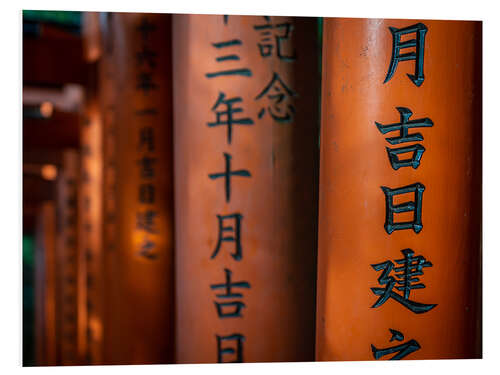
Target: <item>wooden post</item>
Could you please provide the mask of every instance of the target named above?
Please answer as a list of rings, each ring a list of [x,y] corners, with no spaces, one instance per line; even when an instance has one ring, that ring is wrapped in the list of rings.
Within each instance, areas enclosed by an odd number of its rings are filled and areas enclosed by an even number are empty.
[[[480,271],[481,245],[481,22],[362,19],[325,19],[324,31],[318,275],[317,360],[432,359],[481,358]]]
[[[55,206],[53,201],[46,201],[41,204],[39,214],[37,218],[35,256],[35,332],[36,364],[46,366],[55,366],[57,362],[56,337],[56,288],[55,243],[56,229]]]
[[[317,22],[315,18],[173,15],[175,164],[176,244],[176,360],[180,363],[294,361],[309,361],[314,359],[314,334],[317,200],[319,89]]]
[[[90,75],[85,100],[84,117],[81,127],[81,188],[79,194],[79,211],[80,215],[79,226],[80,237],[79,242],[79,285],[82,291],[79,300],[79,354],[81,360],[90,364],[102,364],[103,336],[103,311],[106,300],[106,286],[103,280],[103,275],[106,271],[103,266],[103,251],[102,230],[103,222],[102,215],[103,197],[102,186],[103,174],[102,167],[103,163],[102,148],[103,139],[102,134],[102,116],[98,101],[97,74],[97,64],[92,64],[89,69]]]
[[[100,82],[103,88],[101,102],[104,118],[104,185],[107,201],[105,207],[105,237],[104,258],[106,294],[103,362],[109,364],[138,364],[173,363],[173,188],[171,78],[171,23],[169,15],[151,14],[113,13],[107,18],[103,39],[103,64]]]
[[[78,237],[77,224],[77,195],[80,167],[78,154],[76,150],[65,150],[62,154],[62,163],[57,180],[56,208],[57,232],[55,261],[56,265],[56,301],[57,317],[56,321],[58,334],[57,351],[58,363],[62,365],[75,365],[80,363],[78,356],[77,344],[78,330],[78,314],[77,305],[79,288],[77,283],[78,273],[78,264],[77,241]]]

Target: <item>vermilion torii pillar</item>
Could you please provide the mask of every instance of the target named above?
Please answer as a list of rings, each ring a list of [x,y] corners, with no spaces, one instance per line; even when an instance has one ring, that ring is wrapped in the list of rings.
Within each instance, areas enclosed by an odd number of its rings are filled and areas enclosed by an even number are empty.
[[[99,251],[88,257],[88,273],[93,273],[87,290],[90,300],[88,342],[89,362],[93,364],[164,364],[173,362],[173,197],[172,122],[171,93],[171,24],[169,15],[132,13],[103,13],[91,24],[99,26],[99,30],[89,33],[88,57],[96,60],[96,88],[91,103],[98,120],[99,133],[93,138],[84,138],[95,146],[88,154],[97,157],[95,166],[99,172],[97,198],[99,206],[95,223],[99,231]]]
[[[173,363],[173,292],[173,187],[171,79],[171,16],[159,14],[114,13],[105,18],[106,29],[103,38],[101,85],[103,89],[101,102],[104,125],[104,199],[110,201],[104,204],[104,274],[106,293],[103,333],[103,362],[111,364],[140,364]]]
[[[174,109],[176,234],[176,362],[183,363],[292,361],[309,361],[314,359],[314,335],[319,99],[319,46],[316,19],[296,17],[173,15]]]
[[[37,365],[52,366],[57,365],[57,345],[56,278],[56,220],[55,205],[53,201],[45,201],[40,206],[36,224],[35,267],[35,335],[36,361]]]
[[[481,135],[481,22],[361,19],[324,19],[323,70],[318,273],[318,297],[316,360],[359,360],[477,358],[481,356]]]
[[[79,156],[77,150],[63,150],[61,166],[57,180],[56,191],[56,231],[57,235],[56,242],[56,302],[57,348],[58,362],[62,365],[75,365],[81,363],[78,354],[78,296],[81,291],[78,282],[78,269],[79,265],[78,248],[78,195],[80,164]]]

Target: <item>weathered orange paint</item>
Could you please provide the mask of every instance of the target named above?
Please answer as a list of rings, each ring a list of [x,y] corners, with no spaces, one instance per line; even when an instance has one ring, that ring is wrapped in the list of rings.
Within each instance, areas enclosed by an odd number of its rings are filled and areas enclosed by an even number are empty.
[[[56,238],[56,223],[55,206],[53,201],[45,201],[40,206],[37,218],[35,241],[35,252],[34,256],[35,264],[35,339],[36,361],[37,365],[52,366],[57,365],[56,311],[56,262],[55,258]]]
[[[98,99],[97,65],[93,64],[89,68],[90,75],[86,92],[83,117],[80,128],[81,156],[81,168],[78,211],[79,215],[79,248],[78,252],[79,262],[78,281],[79,285],[78,310],[78,350],[81,363],[102,364],[103,330],[103,306],[106,300],[105,294],[106,288],[104,281],[102,227],[104,222],[103,217],[103,194],[102,190],[103,178],[103,160],[102,149],[103,139],[102,130],[103,126],[102,115]]]
[[[271,17],[271,24],[292,23],[291,40],[283,42],[282,54],[292,56],[294,49],[297,57],[293,62],[279,60],[275,46],[270,57],[261,57],[258,45],[264,37],[253,26],[266,24],[264,17],[229,16],[226,25],[222,16],[192,15],[173,15],[175,191],[176,215],[176,362],[181,363],[212,363],[218,361],[216,336],[244,335],[242,362],[291,361],[310,361],[314,359],[314,335],[318,146],[319,88],[317,22],[315,18]],[[277,123],[269,116],[267,97],[257,98],[271,80],[275,71],[296,96],[283,102],[282,115],[290,104],[297,110],[291,123]],[[230,256],[234,251],[234,242],[223,242],[218,254],[212,258],[218,239],[218,215],[228,215],[241,213],[241,235],[242,257],[239,261]],[[222,92],[227,100],[240,97],[234,108],[242,108],[233,117],[253,119],[253,125],[234,125],[229,145],[226,126],[208,127],[207,123],[216,121],[216,112],[211,110]],[[232,177],[230,202],[226,201],[223,179],[211,180],[208,175],[225,170],[224,152],[231,155],[231,170],[247,170],[251,177]],[[233,288],[233,292],[243,294],[242,298],[217,299],[216,294],[225,294],[223,289],[211,290],[210,285],[225,283],[225,269],[232,271],[231,282],[247,281],[251,288]],[[240,317],[218,318],[215,302],[228,302],[239,301],[245,304]],[[251,76],[223,76],[208,78],[205,74],[227,69],[250,69]],[[239,39],[242,44],[216,49],[213,43]],[[216,58],[233,54],[240,59],[217,62]],[[236,353],[221,356],[224,362],[237,360]],[[236,348],[236,341],[224,341],[221,347]],[[228,220],[223,224],[235,227],[234,221]],[[259,120],[258,113],[264,108],[266,113]],[[269,39],[276,44],[274,33]],[[222,105],[215,110],[222,111],[226,108]],[[278,29],[281,37],[285,30]],[[235,234],[227,231],[224,236]]]
[[[57,233],[55,254],[56,274],[56,301],[57,351],[58,363],[62,365],[74,365],[79,363],[77,343],[78,335],[78,293],[80,292],[78,284],[78,251],[77,242],[78,236],[77,213],[77,196],[80,168],[79,156],[77,150],[63,150],[61,167],[58,174],[56,192],[56,233]]]
[[[104,218],[105,241],[103,249],[105,297],[103,324],[103,364],[140,364],[171,363],[173,356],[173,189],[171,81],[170,15],[154,14],[113,13],[108,19],[108,30],[104,30],[102,59],[109,59],[102,67],[101,83],[104,97],[101,102],[104,122],[104,185],[105,191]],[[153,221],[154,233],[147,233],[138,223],[138,217],[149,210],[156,211]],[[150,73],[155,87],[146,93],[138,89],[138,78],[143,73]],[[141,143],[141,128],[150,127],[154,134],[154,151]],[[146,203],[140,201],[140,187],[144,184],[151,184],[154,188],[154,201]],[[144,157],[156,159],[153,165],[154,177],[141,176],[141,161]],[[143,39],[138,28],[145,19],[155,29],[150,29],[147,38]],[[138,56],[146,50],[156,53],[153,64],[146,55],[142,61]],[[153,248],[141,253],[141,244],[147,240],[154,241]],[[155,108],[156,113],[147,112],[141,115],[137,113]]]
[[[475,358],[481,357],[481,288],[480,284],[481,238],[481,22],[362,19],[325,19],[324,27],[319,232],[317,336],[316,360],[373,360],[371,344],[381,349],[404,342],[390,341],[389,327],[402,332],[407,340],[416,339],[422,348],[404,359]],[[410,295],[412,300],[423,303],[437,303],[435,308],[423,314],[415,314],[391,298],[378,308],[370,308],[378,298],[369,288],[383,286],[376,282],[381,273],[374,270],[370,265],[402,258],[401,249],[412,248],[416,255],[422,255],[434,265],[425,268],[420,280],[426,288],[413,290]],[[421,143],[426,149],[418,169],[407,167],[394,171],[388,161],[386,137],[399,135],[394,133],[380,134],[374,121],[384,124],[399,123],[399,116],[396,107],[407,107],[413,111],[412,119],[431,118],[434,127],[411,129],[409,133],[421,133],[425,139]],[[403,187],[418,182],[424,185],[422,212],[423,230],[417,234],[411,230],[398,230],[389,235],[384,229],[385,213],[385,197],[380,187]],[[400,62],[392,79],[383,85],[391,57],[392,37],[388,27],[401,28],[423,22],[428,28],[425,40],[424,70],[425,80],[419,88],[405,75],[414,73],[414,61]]]

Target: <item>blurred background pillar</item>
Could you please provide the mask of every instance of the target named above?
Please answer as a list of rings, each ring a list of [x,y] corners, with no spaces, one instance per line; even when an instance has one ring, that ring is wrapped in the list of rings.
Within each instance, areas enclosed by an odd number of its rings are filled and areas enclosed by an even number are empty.
[[[106,293],[103,333],[103,362],[107,364],[138,364],[173,363],[173,327],[173,185],[171,79],[171,16],[162,14],[114,13],[102,17],[103,32],[102,55],[100,65],[100,103],[104,124],[104,184],[104,270],[103,274]]]
[[[64,160],[68,149],[76,150],[79,146],[79,122],[83,89],[86,73],[86,67],[83,61],[79,12],[25,11],[23,13],[23,264],[23,366],[64,364],[68,358],[61,350],[65,345],[63,336],[74,329],[62,319],[73,305],[74,291],[62,276],[66,270],[75,275],[70,254],[76,249],[66,248],[64,237],[72,243],[71,236],[74,232],[74,225],[71,216],[61,216],[61,211],[74,213],[75,207],[70,208],[73,202],[61,200],[61,194],[66,194],[61,179],[68,165]],[[63,217],[69,218],[71,229],[68,233],[60,224]],[[32,319],[36,325],[35,346],[31,338]],[[30,246],[34,237],[36,243],[34,255]],[[34,314],[31,293],[35,289]],[[31,354],[36,351],[36,360]]]
[[[173,15],[175,174],[176,236],[176,362],[183,363],[282,361],[310,361],[314,359],[314,337],[319,101],[319,47],[317,18]]]
[[[62,164],[57,178],[56,209],[56,264],[57,273],[56,280],[56,306],[58,342],[57,347],[58,363],[62,365],[75,365],[80,363],[77,348],[78,328],[77,324],[78,318],[77,304],[79,289],[77,282],[78,274],[78,257],[77,242],[78,238],[77,217],[77,195],[79,179],[80,165],[79,156],[77,150],[64,150],[62,157]]]
[[[103,312],[106,301],[106,285],[103,280],[106,271],[103,266],[104,247],[102,237],[102,230],[103,220],[102,215],[104,198],[102,188],[103,170],[102,144],[103,140],[102,131],[102,116],[98,101],[96,67],[95,63],[89,70],[90,77],[86,92],[84,115],[81,125],[81,177],[80,212],[80,246],[79,259],[81,263],[80,272],[80,283],[82,290],[80,301],[80,330],[79,351],[90,364],[102,364],[103,336]]]
[[[318,273],[317,360],[434,359],[481,357],[481,146],[482,129],[481,106],[481,22],[362,19],[325,19],[324,30]]]
[[[35,252],[34,256],[35,262],[35,282],[34,286],[35,298],[35,335],[36,363],[40,365],[53,366],[57,365],[56,328],[56,259],[55,255],[56,241],[56,223],[55,206],[52,201],[46,201],[41,204],[38,216],[36,221],[35,244]]]
[[[100,61],[102,53],[102,34],[100,24],[100,14],[96,12],[83,13],[83,25],[82,32],[83,36],[84,56],[88,69],[83,116],[80,125],[81,163],[81,186],[79,198],[80,216],[79,224],[80,228],[79,251],[79,283],[81,290],[79,301],[79,354],[83,363],[94,364],[103,364],[104,337],[103,333],[105,324],[104,317],[104,310],[107,303],[107,286],[105,280],[106,271],[104,264],[105,248],[103,238],[103,206],[106,200],[103,194],[103,117],[100,102],[101,89],[100,84]]]

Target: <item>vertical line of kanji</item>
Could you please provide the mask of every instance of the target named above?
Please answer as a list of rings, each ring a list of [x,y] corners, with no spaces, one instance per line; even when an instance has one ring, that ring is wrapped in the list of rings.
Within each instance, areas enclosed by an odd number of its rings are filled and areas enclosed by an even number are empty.
[[[317,19],[294,17],[269,17],[173,15],[175,180],[176,228],[176,360],[181,363],[295,361],[311,361],[314,357],[314,336],[318,152],[317,143],[319,120],[319,91]]]

